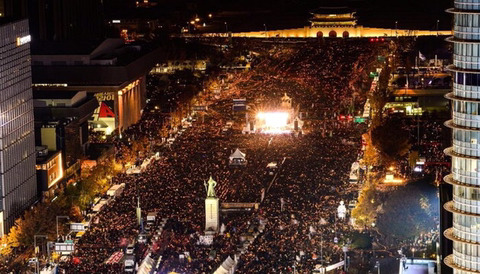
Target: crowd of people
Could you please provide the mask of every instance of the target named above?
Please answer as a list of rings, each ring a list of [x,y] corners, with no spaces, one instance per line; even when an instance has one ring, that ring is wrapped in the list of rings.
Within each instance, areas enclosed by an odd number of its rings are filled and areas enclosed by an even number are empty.
[[[357,158],[358,146],[342,144],[339,139],[359,134],[352,128],[342,128],[332,137],[325,137],[315,134],[311,134],[299,139],[294,137],[286,138],[279,142],[287,158],[279,172],[279,178],[272,186],[262,206],[264,210],[263,215],[268,222],[265,231],[261,237],[250,246],[248,252],[243,256],[238,269],[239,273],[247,273],[256,272],[260,273],[283,272],[292,272],[294,268],[301,271],[310,272],[318,264],[329,265],[343,260],[342,246],[348,244],[351,227],[346,219],[339,219],[337,215],[337,209],[341,201],[347,202],[348,196],[356,189],[348,183],[348,171],[352,162]]]
[[[291,272],[293,268],[309,273],[318,264],[327,265],[343,260],[342,247],[350,242],[351,227],[346,219],[338,219],[336,210],[341,200],[346,202],[357,189],[348,182],[349,167],[356,160],[360,147],[361,126],[337,121],[335,116],[365,101],[365,96],[355,96],[368,77],[367,66],[376,56],[376,49],[363,40],[332,40],[327,42],[286,45],[248,45],[254,50],[262,50],[253,70],[229,74],[229,91],[223,91],[217,98],[213,97],[208,111],[202,119],[197,118],[190,127],[176,134],[173,144],[160,147],[161,159],[153,161],[141,174],[120,174],[112,179],[112,184],[125,183],[125,188],[121,196],[113,200],[92,218],[90,228],[78,242],[73,259],[61,266],[71,273],[119,273],[123,267],[120,263],[110,264],[103,263],[114,253],[124,249],[125,243],[135,239],[141,230],[136,217],[136,209],[139,204],[143,215],[153,211],[158,212],[157,219],[168,218],[161,237],[148,244],[157,258],[161,255],[160,273],[172,271],[180,273],[212,273],[226,257],[238,255],[238,272],[245,273]],[[294,107],[310,114],[315,120],[309,124],[309,135],[284,134],[280,135],[241,134],[245,113],[232,113],[231,99],[243,96],[252,105],[260,99],[265,104],[276,103],[285,92],[294,100]],[[216,234],[211,245],[201,244],[200,239],[204,233],[204,200],[206,196],[204,183],[211,176],[217,183],[216,194],[221,202],[252,202],[260,204],[258,208],[239,212],[221,212],[221,233]],[[117,157],[125,157],[129,143],[142,138],[155,142],[160,138],[158,132],[165,122],[160,113],[148,112],[140,122],[123,133],[122,141],[117,139]],[[245,152],[248,163],[243,167],[230,167],[228,157],[237,147]],[[257,231],[259,223],[264,223],[265,227],[241,255],[241,246]],[[276,176],[272,176],[266,165],[271,162],[279,163]],[[235,122],[231,130],[223,131],[224,125],[231,120]],[[137,247],[136,255],[139,260],[144,256],[144,249]],[[321,129],[315,126],[319,120],[326,120]],[[158,222],[151,230],[158,229]],[[332,134],[321,134],[326,130]]]

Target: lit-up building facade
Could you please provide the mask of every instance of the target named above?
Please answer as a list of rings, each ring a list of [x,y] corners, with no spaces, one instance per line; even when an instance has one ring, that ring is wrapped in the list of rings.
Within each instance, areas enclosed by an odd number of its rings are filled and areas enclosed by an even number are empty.
[[[35,165],[35,152],[34,121],[31,82],[30,49],[30,37],[27,19],[0,25],[0,46],[2,58],[0,58],[0,177],[0,236],[8,232],[9,228],[13,225],[16,218],[20,217],[24,210],[36,201],[37,193]]]
[[[347,7],[321,7],[311,12],[312,17],[309,21],[311,22],[311,27],[339,26],[348,26],[353,27],[357,25],[357,20],[355,15],[355,11],[352,10]]]
[[[94,94],[99,104],[98,108],[94,111],[93,118],[89,121],[91,128],[95,131],[101,131],[108,135],[117,130],[122,131],[139,120],[146,103],[146,76],[152,69],[158,61],[161,52],[161,48],[147,44],[127,45],[120,39],[107,39],[92,50],[86,45],[82,54],[74,54],[77,45],[67,45],[57,45],[58,50],[65,50],[61,55],[58,51],[40,53],[32,56],[33,64],[32,69],[33,73],[34,91],[41,90],[53,90],[67,92],[81,89],[89,94]]]
[[[57,151],[49,152],[48,149],[44,149],[45,151],[41,151],[37,152],[37,160],[36,164],[37,176],[39,195],[42,198],[52,198],[55,193],[55,191],[58,187],[58,183],[64,178],[64,168],[62,159],[62,155],[61,151]]]
[[[452,242],[452,254],[443,258],[443,262],[452,269],[454,273],[480,273],[480,0],[474,0],[464,1],[456,0],[453,8],[448,10],[454,18],[453,36],[447,39],[454,44],[453,64],[449,67],[454,76],[453,91],[445,96],[452,101],[452,119],[446,122],[446,126],[452,129],[453,146],[445,150],[446,154],[452,157],[452,164],[451,173],[444,178],[445,182],[452,185],[453,190],[452,199],[443,205],[444,209],[452,214],[453,225],[443,231],[444,236]]]

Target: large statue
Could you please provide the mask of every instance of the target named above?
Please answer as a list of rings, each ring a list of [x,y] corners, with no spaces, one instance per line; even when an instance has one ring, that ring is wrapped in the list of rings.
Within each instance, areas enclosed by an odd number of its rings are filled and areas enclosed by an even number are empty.
[[[207,196],[205,200],[205,233],[217,233],[219,229],[219,200],[216,196],[215,191],[215,187],[217,184],[210,175],[209,181],[204,184],[207,192]]]
[[[210,177],[207,184],[207,182],[204,183],[207,193],[207,198],[211,197],[215,198],[216,197],[215,193],[215,189],[214,189],[217,183],[213,179],[210,175]]]

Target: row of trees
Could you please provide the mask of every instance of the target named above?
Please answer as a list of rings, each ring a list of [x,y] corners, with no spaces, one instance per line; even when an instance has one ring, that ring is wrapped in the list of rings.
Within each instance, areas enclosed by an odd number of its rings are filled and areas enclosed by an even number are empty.
[[[82,171],[82,175],[78,182],[66,186],[62,193],[60,193],[54,201],[47,201],[36,205],[31,209],[26,211],[23,216],[15,221],[15,225],[10,229],[9,233],[0,238],[0,264],[10,261],[17,254],[23,252],[30,253],[33,249],[34,235],[48,235],[48,241],[56,241],[56,216],[68,216],[71,222],[80,222],[83,220],[86,210],[91,207],[95,197],[106,192],[110,186],[110,181],[113,177],[124,169],[126,165],[134,163],[139,153],[145,154],[153,149],[153,143],[145,136],[139,136],[136,138],[128,139],[124,139],[117,144],[121,146],[121,154],[115,155],[119,157],[108,157],[98,162],[96,166],[86,172]],[[177,109],[173,114],[173,120],[179,124],[182,111]],[[168,137],[168,130],[165,124],[158,131],[159,136]],[[59,234],[64,235],[69,232],[67,226],[59,225]],[[66,220],[61,220],[63,224]]]
[[[372,120],[369,130],[362,137],[366,145],[362,162],[363,165],[367,167],[365,182],[361,191],[356,208],[352,212],[352,217],[354,217],[357,225],[362,226],[369,226],[374,224],[378,214],[382,212],[382,208],[378,191],[377,190],[378,184],[381,179],[380,174],[371,170],[372,167],[384,167],[389,166],[406,155],[410,148],[408,131],[404,130],[399,120],[384,116],[384,108],[391,94],[388,86],[392,68],[387,58],[380,73],[377,88],[371,92],[368,96],[372,112]]]
[[[369,172],[370,167],[380,166],[385,162],[380,144],[384,144],[376,139],[382,129],[383,121],[383,109],[388,99],[389,94],[388,89],[388,82],[390,75],[391,69],[388,64],[388,59],[383,66],[379,78],[377,88],[367,95],[371,106],[371,114],[372,120],[369,129],[362,137],[365,144],[365,149],[363,158],[361,162],[366,168],[366,174],[363,186],[357,201],[357,205],[352,212],[352,216],[355,220],[356,225],[363,227],[370,226],[375,222],[377,215],[377,211],[379,207],[379,200],[377,197],[377,181],[376,174]]]
[[[434,200],[439,198],[435,195],[436,189],[425,181],[411,183],[404,187],[397,188],[390,192],[381,192],[378,187],[383,178],[386,167],[395,166],[400,161],[415,163],[416,158],[418,158],[418,152],[411,152],[410,134],[399,117],[384,115],[384,107],[390,96],[388,88],[388,80],[392,69],[387,63],[382,70],[379,81],[378,87],[369,97],[373,113],[372,122],[368,132],[362,136],[366,146],[362,161],[367,168],[366,179],[359,197],[357,207],[351,212],[358,226],[375,226],[378,232],[383,235],[382,242],[397,247],[399,242],[409,242],[417,236],[423,234],[428,233],[436,228],[436,215],[438,210],[434,205]],[[378,167],[372,169],[369,167]]]
[[[32,209],[26,211],[23,216],[15,221],[15,225],[10,229],[9,233],[2,237],[1,242],[5,245],[0,245],[0,254],[6,256],[11,255],[14,248],[24,249],[32,246],[35,234],[47,235],[49,241],[54,241],[56,237],[56,216],[69,216],[71,221],[82,221],[83,217],[81,212],[87,209],[97,194],[105,192],[109,187],[108,179],[115,175],[114,163],[114,159],[108,159],[94,167],[92,171],[88,177],[84,178],[75,184],[71,184],[66,187],[63,193],[58,196],[53,202],[49,201],[35,205]],[[60,232],[66,232],[60,226]]]
[[[124,158],[121,164],[115,162],[115,157],[107,157],[94,167],[76,183],[68,185],[58,197],[53,201],[47,201],[36,205],[31,209],[26,211],[23,216],[15,221],[15,225],[10,229],[9,233],[4,235],[0,240],[0,264],[10,261],[20,252],[32,253],[33,249],[34,235],[47,235],[47,241],[56,241],[56,216],[68,216],[70,221],[75,222],[81,222],[85,211],[89,208],[97,195],[105,193],[110,186],[110,179],[122,170],[122,166],[127,161],[132,161],[131,157]],[[142,139],[132,142],[127,155],[136,155],[131,151],[137,151],[149,149],[148,140]],[[59,234],[64,235],[69,232],[67,226],[59,225]],[[22,262],[13,262],[10,266],[16,268],[21,266]],[[60,220],[64,223],[66,220]]]

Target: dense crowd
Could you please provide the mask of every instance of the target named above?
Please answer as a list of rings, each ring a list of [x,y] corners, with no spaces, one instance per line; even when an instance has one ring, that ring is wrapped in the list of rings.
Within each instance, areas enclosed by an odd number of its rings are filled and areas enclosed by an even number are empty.
[[[351,227],[346,220],[340,220],[337,216],[337,208],[342,200],[347,201],[348,195],[356,190],[348,184],[348,170],[351,164],[355,159],[357,150],[355,146],[342,144],[339,139],[355,135],[354,129],[341,129],[336,132],[335,136],[323,138],[314,134],[299,139],[292,137],[285,141],[283,149],[287,158],[281,169],[279,179],[273,185],[263,205],[264,211],[264,216],[268,221],[266,229],[259,239],[250,246],[249,251],[243,256],[238,271],[242,273],[249,273],[293,272],[293,265],[298,270],[309,271],[322,262],[327,265],[340,261],[342,257],[342,247],[349,242],[348,238]]]
[[[336,210],[341,200],[347,200],[355,190],[348,182],[348,172],[359,151],[360,129],[352,124],[337,122],[334,116],[347,111],[354,101],[359,106],[365,98],[352,96],[367,78],[366,67],[375,57],[376,51],[365,41],[333,40],[322,44],[269,45],[255,46],[263,49],[253,71],[230,74],[229,79],[230,89],[211,102],[211,109],[203,119],[176,136],[174,144],[161,147],[161,159],[155,161],[141,174],[122,174],[112,179],[114,184],[125,182],[126,186],[121,196],[112,201],[98,214],[92,218],[91,227],[79,241],[73,260],[62,266],[70,273],[118,273],[122,268],[121,264],[104,264],[109,256],[124,248],[124,243],[134,239],[140,232],[135,209],[139,203],[143,213],[158,211],[158,217],[168,219],[160,238],[148,244],[157,256],[162,255],[161,272],[173,271],[181,273],[212,273],[226,257],[238,254],[243,243],[257,230],[259,222],[266,224],[265,228],[239,258],[239,273],[291,272],[294,265],[297,270],[309,272],[319,263],[326,265],[337,262],[343,258],[342,246],[349,242],[350,227],[346,220],[337,219]],[[232,114],[231,99],[239,96],[245,97],[252,103],[259,98],[265,103],[277,101],[285,92],[294,99],[294,106],[320,120],[328,120],[321,129],[312,126],[308,135],[242,135],[238,129],[245,120],[243,114]],[[221,212],[222,233],[215,236],[211,246],[198,244],[204,229],[204,199],[206,195],[204,183],[211,176],[217,181],[216,194],[221,202],[255,202],[260,204],[259,209],[245,212]],[[144,137],[157,142],[159,129],[165,121],[160,113],[148,112],[140,123],[125,131],[122,140],[136,140]],[[237,147],[246,153],[248,164],[244,167],[229,167],[228,157]],[[127,152],[128,141],[117,141],[117,157]],[[276,162],[280,165],[275,178],[266,167],[269,162]],[[234,120],[234,127],[225,133],[222,129],[228,120]],[[142,259],[144,249],[137,248],[136,256]],[[332,132],[331,136],[323,134],[321,130]],[[341,140],[356,140],[352,144]],[[260,199],[264,190],[265,200]]]

